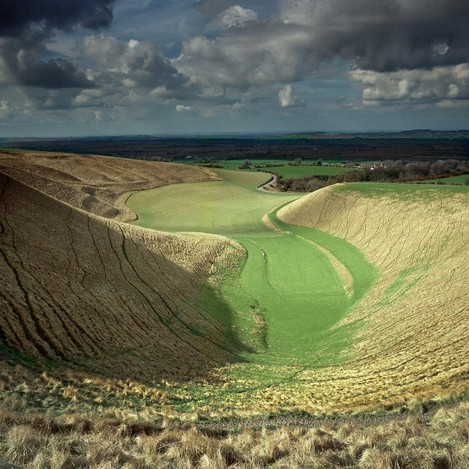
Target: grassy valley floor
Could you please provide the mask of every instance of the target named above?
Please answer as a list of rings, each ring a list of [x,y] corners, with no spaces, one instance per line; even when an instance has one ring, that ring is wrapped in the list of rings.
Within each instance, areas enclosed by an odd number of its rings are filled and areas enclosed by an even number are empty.
[[[286,224],[275,216],[275,210],[299,197],[294,194],[263,193],[255,188],[269,177],[262,173],[251,173],[216,170],[220,182],[174,185],[136,193],[129,199],[128,206],[139,216],[135,224],[164,231],[206,232],[224,235],[236,240],[246,249],[247,257],[239,275],[235,272],[226,272],[219,286],[221,294],[231,307],[230,324],[234,337],[247,347],[247,351],[239,354],[239,363],[223,369],[224,393],[204,390],[204,395],[209,395],[211,403],[221,398],[223,405],[252,388],[259,390],[272,388],[273,384],[284,383],[296,386],[293,377],[306,369],[336,364],[348,357],[355,327],[334,327],[366,292],[379,274],[358,250],[343,240],[319,231]],[[197,396],[201,390],[192,389],[193,401],[203,405],[206,398]],[[205,301],[206,310],[210,308],[210,301]],[[203,295],[198,301],[204,305]]]
[[[223,409],[249,413],[300,410],[312,413],[403,407],[412,398],[441,399],[466,392],[467,367],[463,359],[467,347],[453,333],[457,328],[460,339],[469,335],[464,320],[467,309],[461,301],[468,294],[461,283],[462,270],[455,276],[443,263],[442,254],[449,249],[453,265],[465,265],[461,253],[468,235],[461,222],[467,215],[463,200],[469,196],[466,187],[437,190],[416,185],[356,184],[337,185],[301,198],[293,194],[262,193],[255,188],[267,177],[263,174],[218,170],[219,182],[164,187],[135,194],[129,199],[129,207],[139,215],[138,224],[160,230],[216,233],[235,239],[245,247],[247,258],[239,274],[225,271],[220,276],[219,291],[230,307],[230,326],[234,337],[248,348],[238,354],[239,362],[214,370],[214,379],[202,387],[188,382],[175,394],[190,405],[219,411]],[[428,350],[428,356],[418,350],[429,346],[420,341],[426,336],[421,330],[433,327],[436,334],[442,333],[436,282],[449,282],[458,279],[449,294],[460,307],[448,304],[446,308],[455,327],[445,335],[444,347],[451,347],[451,354],[446,356]],[[433,219],[445,220],[451,231],[432,223]],[[414,321],[405,313],[410,309],[419,312]],[[402,337],[409,337],[405,346]]]

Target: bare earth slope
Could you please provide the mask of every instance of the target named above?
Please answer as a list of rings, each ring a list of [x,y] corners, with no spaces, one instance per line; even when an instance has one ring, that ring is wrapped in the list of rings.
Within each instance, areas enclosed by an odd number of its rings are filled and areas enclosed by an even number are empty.
[[[341,397],[366,406],[367,401],[399,402],[402,397],[416,396],[432,398],[468,390],[467,379],[469,375],[469,299],[467,250],[469,245],[469,191],[455,188],[417,188],[399,189],[391,185],[367,186],[351,184],[327,188],[303,198],[282,209],[278,215],[285,222],[321,230],[345,239],[362,251],[380,271],[380,277],[368,294],[345,319],[346,323],[359,322],[367,326],[361,328],[355,346],[356,358],[342,369],[341,387],[348,394]],[[333,371],[330,379],[340,379]]]
[[[214,263],[222,261],[235,250],[226,239],[206,236],[182,237],[140,228],[97,216],[92,213],[129,219],[131,214],[122,210],[122,204],[131,189],[185,181],[209,180],[214,176],[196,168],[73,155],[34,154],[16,152],[12,154],[0,153],[0,336],[2,346],[38,359],[64,360],[74,367],[85,365],[87,369],[148,381],[173,375],[189,377],[229,358],[230,354],[226,347],[225,326],[195,305],[194,298],[199,296]],[[103,188],[104,181],[110,181],[109,189]]]

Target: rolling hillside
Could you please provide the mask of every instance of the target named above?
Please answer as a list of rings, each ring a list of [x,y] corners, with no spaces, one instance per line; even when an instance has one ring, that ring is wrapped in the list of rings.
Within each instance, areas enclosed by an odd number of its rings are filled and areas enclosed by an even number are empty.
[[[469,301],[467,249],[469,244],[469,193],[465,188],[449,187],[434,188],[417,186],[374,184],[367,185],[348,184],[335,186],[313,193],[281,209],[277,215],[285,222],[324,231],[344,239],[361,250],[378,270],[380,275],[373,288],[351,311],[341,325],[361,324],[354,345],[355,358],[338,373],[331,371],[330,379],[340,381],[344,401],[351,399],[357,404],[366,405],[374,401],[401,403],[416,397],[433,399],[467,391],[469,344]]]
[[[1,151],[0,156],[0,272],[0,336],[3,356],[12,357],[26,356],[52,365],[66,362],[68,367],[150,382],[158,378],[202,376],[210,367],[229,359],[233,351],[227,348],[224,326],[195,304],[209,273],[215,263],[223,265],[236,251],[228,240],[213,236],[183,237],[132,226],[118,221],[135,217],[123,204],[130,191],[164,184],[211,180],[215,177],[206,170],[184,166],[87,156]],[[214,298],[213,310],[224,309],[223,301]]]
[[[436,407],[468,395],[469,344],[467,266],[469,192],[466,188],[365,184],[336,185],[293,201],[298,196],[257,192],[259,174],[214,173],[201,168],[98,157],[0,150],[0,467],[122,468],[192,467],[225,469],[229,467],[466,468],[469,460],[467,437],[469,404]],[[307,331],[314,326],[301,285],[314,300],[325,322],[315,335]],[[138,220],[125,204],[130,193],[151,188],[136,195],[132,204],[147,215]],[[344,312],[333,319],[328,295],[343,299]],[[136,225],[183,229],[186,233],[172,234]],[[217,233],[233,235],[247,249]],[[328,288],[332,277],[336,291]]]
[[[1,305],[0,334],[3,358],[24,359],[107,377],[129,378],[152,387],[163,379],[174,382],[168,387],[179,409],[207,406],[222,414],[234,411],[243,414],[301,409],[310,413],[406,407],[413,400],[436,400],[467,393],[469,343],[467,278],[468,210],[469,195],[466,188],[351,184],[334,186],[296,200],[271,215],[270,224],[277,224],[288,236],[262,223],[262,213],[297,196],[279,197],[256,191],[254,182],[236,174],[220,173],[220,179],[212,186],[176,183],[215,181],[218,177],[208,169],[110,158],[9,151],[0,153],[0,229]],[[330,303],[323,273],[303,286],[309,293],[322,284],[315,300],[324,328],[310,334],[306,297],[281,293],[309,279],[302,274],[301,259],[316,259],[326,266],[342,296],[339,320],[327,317]],[[139,193],[137,207],[148,209],[149,217],[138,220],[159,227],[175,220],[184,234],[170,234],[121,222],[136,220],[124,203],[131,191],[173,184],[169,193],[165,188]],[[287,243],[296,263],[281,258]],[[247,249],[217,234],[231,234]],[[165,205],[158,198],[167,193],[173,194]],[[246,219],[252,234],[244,233]],[[196,229],[213,234],[193,233]]]

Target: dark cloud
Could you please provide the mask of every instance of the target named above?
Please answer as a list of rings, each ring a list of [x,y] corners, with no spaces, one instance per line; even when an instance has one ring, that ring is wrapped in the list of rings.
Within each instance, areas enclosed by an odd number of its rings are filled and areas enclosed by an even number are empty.
[[[98,30],[109,26],[112,21],[112,6],[115,0],[0,0],[0,83],[3,83],[52,89],[69,88],[90,88],[94,85],[76,65],[66,58],[58,57],[47,57],[46,41],[54,36],[54,30],[61,30],[70,32],[76,27]]]
[[[112,7],[116,0],[1,0],[0,5],[0,36],[17,36],[22,34],[33,25],[37,25],[42,29],[56,28],[63,30],[69,30],[76,26],[95,30],[107,27],[112,23]]]
[[[469,2],[457,0],[438,1],[426,0],[283,0],[276,14],[260,22],[244,22],[241,28],[233,28],[219,33],[216,37],[198,36],[184,43],[180,57],[172,63],[181,71],[205,88],[220,89],[232,87],[242,90],[277,83],[289,83],[311,77],[315,71],[338,60],[344,61],[356,69],[385,73],[407,70],[430,70],[436,67],[452,67],[469,62]],[[202,0],[196,5],[208,15],[220,15],[220,11],[231,12],[226,7],[231,3],[223,0]],[[416,86],[415,97],[419,93]]]
[[[138,41],[133,39],[129,41],[120,41],[115,38],[100,35],[86,37],[83,42],[82,49],[84,55],[95,59],[98,63],[96,80],[102,83],[113,83],[123,85],[129,88],[153,88],[160,85],[166,85],[178,88],[185,80],[171,64],[169,60],[163,55],[159,48],[151,43]]]
[[[294,27],[302,28],[310,35],[310,40],[297,50],[312,64],[337,57],[354,60],[360,68],[384,72],[402,69],[425,68],[462,63],[469,59],[469,1],[449,0],[440,3],[430,0],[343,0],[313,1],[288,0],[283,3],[282,20]]]
[[[96,85],[97,89],[82,90],[72,101],[74,106],[83,108],[109,106],[140,102],[151,99],[183,99],[187,96],[193,97],[196,91],[187,78],[180,74],[171,63],[156,46],[148,42],[141,42],[133,39],[129,41],[120,41],[115,38],[100,34],[86,37],[83,41],[81,48],[83,55],[95,61],[93,72],[93,81]]]
[[[41,60],[40,56],[47,52],[43,43],[43,35],[31,35],[25,38],[0,38],[0,83],[12,84],[22,86],[32,86],[51,89],[68,88],[89,88],[95,85],[86,78],[85,74],[81,71],[70,61],[60,57]]]

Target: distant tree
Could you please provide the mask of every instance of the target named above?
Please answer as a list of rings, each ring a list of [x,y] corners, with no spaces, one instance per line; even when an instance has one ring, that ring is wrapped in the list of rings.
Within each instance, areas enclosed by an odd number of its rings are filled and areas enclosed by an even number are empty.
[[[358,182],[362,181],[363,173],[359,171],[352,171],[344,174],[344,182]]]
[[[251,162],[247,159],[245,159],[242,166],[239,167],[239,169],[249,169],[251,166]]]

